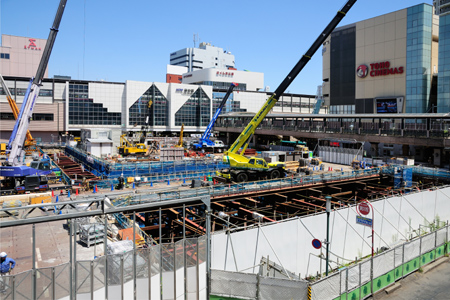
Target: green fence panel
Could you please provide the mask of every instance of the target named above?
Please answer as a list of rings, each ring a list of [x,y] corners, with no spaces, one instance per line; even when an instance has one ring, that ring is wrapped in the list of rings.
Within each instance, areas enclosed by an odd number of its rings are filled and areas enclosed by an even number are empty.
[[[374,280],[373,286],[374,292],[376,292],[394,283],[395,281],[395,271],[393,270],[375,279]]]
[[[445,248],[445,244],[443,245],[442,245],[437,248],[436,249],[436,254],[435,252],[436,258],[438,258],[444,255]]]
[[[421,254],[420,260],[421,258],[421,266],[423,266],[431,262],[435,259],[435,250],[432,250],[428,252],[422,255]]]
[[[419,267],[419,258],[416,258],[408,262],[403,265],[404,269],[403,274],[406,275],[418,269]]]
[[[243,299],[236,298],[224,297],[220,296],[210,295],[210,298],[208,299],[213,300],[241,300]]]
[[[396,281],[401,278],[402,278],[403,275],[402,270],[403,265],[398,266],[400,267],[395,268],[394,273],[395,271],[395,281]]]

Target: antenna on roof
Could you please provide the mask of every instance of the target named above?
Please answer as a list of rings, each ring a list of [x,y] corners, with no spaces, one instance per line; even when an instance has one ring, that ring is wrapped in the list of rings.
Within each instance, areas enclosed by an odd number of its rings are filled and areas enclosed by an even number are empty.
[[[196,47],[196,43],[199,39],[198,38],[198,34],[195,34],[194,32],[193,36],[194,48]]]

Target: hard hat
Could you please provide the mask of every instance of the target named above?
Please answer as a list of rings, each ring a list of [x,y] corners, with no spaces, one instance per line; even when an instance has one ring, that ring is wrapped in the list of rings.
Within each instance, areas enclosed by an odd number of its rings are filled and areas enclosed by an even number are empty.
[[[0,257],[4,258],[5,257],[8,255],[4,252],[1,252],[0,255]]]

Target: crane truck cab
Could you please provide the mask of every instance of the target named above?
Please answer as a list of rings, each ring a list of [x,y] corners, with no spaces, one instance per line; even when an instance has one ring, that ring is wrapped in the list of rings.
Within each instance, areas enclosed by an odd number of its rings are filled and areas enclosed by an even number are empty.
[[[223,161],[230,164],[230,168],[221,170],[216,172],[217,178],[225,179],[229,182],[245,182],[250,180],[273,179],[281,178],[285,176],[285,164],[281,162],[266,163],[266,160],[260,157],[252,157],[248,158],[237,154],[227,153],[224,156]]]

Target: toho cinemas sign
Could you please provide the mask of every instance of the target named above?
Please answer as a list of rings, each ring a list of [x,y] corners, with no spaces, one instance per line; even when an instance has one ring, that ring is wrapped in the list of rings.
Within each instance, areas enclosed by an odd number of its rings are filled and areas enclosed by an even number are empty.
[[[386,62],[371,63],[370,65],[370,69],[365,63],[357,67],[356,73],[359,78],[365,78],[368,74],[372,77],[383,76],[391,75],[400,74],[404,73],[404,68],[403,66],[397,67],[392,67],[389,61],[384,61]]]

